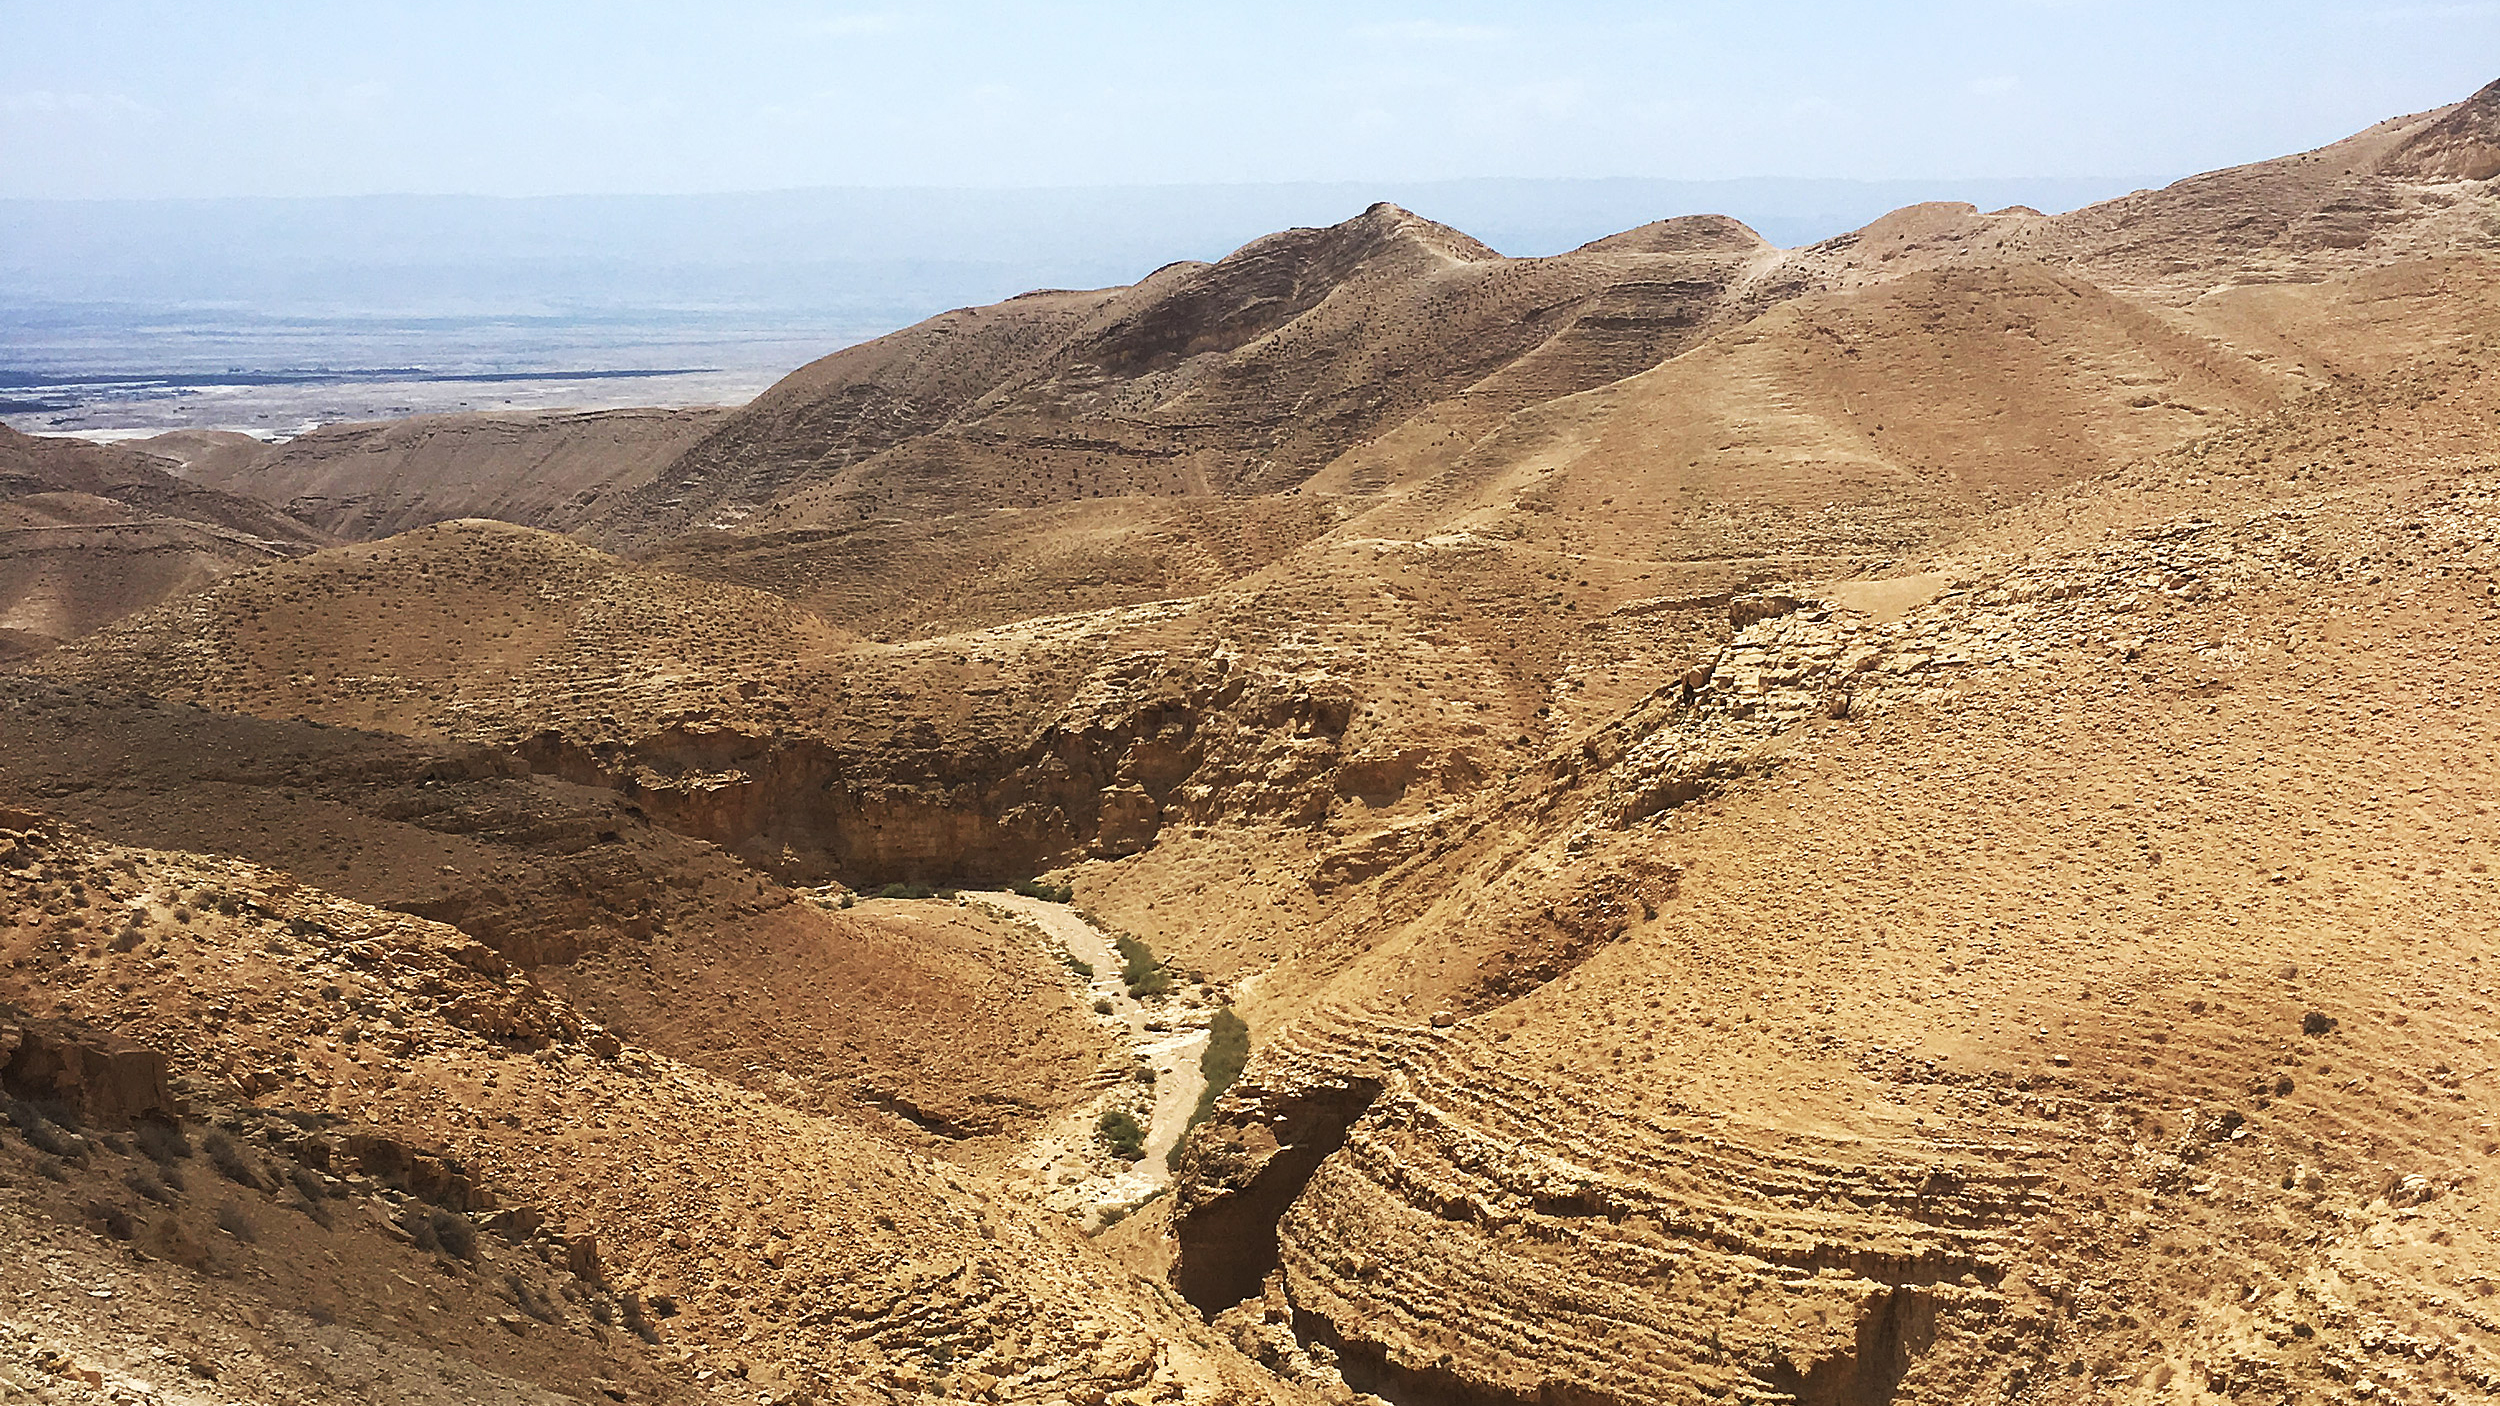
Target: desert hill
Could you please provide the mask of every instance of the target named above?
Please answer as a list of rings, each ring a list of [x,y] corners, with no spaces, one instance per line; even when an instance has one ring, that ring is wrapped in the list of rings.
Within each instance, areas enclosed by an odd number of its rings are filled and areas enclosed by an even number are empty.
[[[1257,989],[1298,994],[1251,1017],[1270,1036],[1225,1131],[1198,1142],[1180,1213],[1177,1283],[1273,1361],[1323,1342],[1345,1380],[1395,1399],[1418,1391],[1681,1400],[1691,1389],[1842,1400],[2266,1391],[2301,1400],[2355,1379],[2409,1399],[2486,1392],[2499,1366],[2479,1292],[2492,1227],[2480,1195],[2491,1099],[2464,1076],[2489,1064],[2484,893],[2493,785],[2471,721],[2489,701],[2472,661],[2495,610],[2486,436],[2500,366],[2489,345],[2141,464],[2126,492],[2044,501],[1994,549],[1913,560],[1910,595],[1852,586],[1747,626],[1707,668],[1692,702],[1671,690],[1550,759],[1533,781],[1403,829],[1371,858],[1389,877],[1337,898]],[[1150,925],[1207,872],[1156,852],[1125,862],[1117,919]]]
[[[2222,283],[2317,281],[2419,256],[2494,248],[2489,199],[2423,152],[2473,152],[2497,98],[2488,90],[2453,108],[2387,123],[2323,150],[2210,175],[2060,216],[1922,205],[1808,250],[1777,251],[1731,221],[1664,221],[1549,259],[1507,260],[1460,234],[1385,205],[1329,230],[1297,231],[1256,242],[1215,265],[1173,265],[1128,290],[1038,296],[944,317],[796,372],[599,525],[622,541],[702,525],[770,528],[1132,494],[1237,496],[1290,488],[1338,457],[1385,436],[1402,451],[1430,426],[1471,439],[1519,408],[1613,382],[1793,296],[1884,282],[1924,270],[2032,263],[2163,304],[2190,300]]]
[[[339,538],[374,539],[439,521],[480,517],[562,530],[584,520],[601,494],[634,490],[706,432],[720,416],[713,410],[626,410],[618,411],[433,415],[379,423],[326,425],[292,440],[243,455],[227,435],[208,442],[199,434],[156,437],[134,447],[181,456],[184,476],[200,484],[264,501]]]
[[[158,459],[113,447],[24,435],[0,426],[0,658],[37,652],[139,609],[195,589],[246,565],[296,554],[326,540],[323,533],[250,499],[198,486],[177,477]]]
[[[76,1270],[180,1303],[319,1302],[348,1333],[434,1354],[476,1394],[593,1370],[608,1400],[733,1388],[768,1399],[1414,1403],[2459,1401],[2500,1393],[2491,888],[2500,346],[2487,91],[2327,147],[2060,216],[1919,206],[1812,250],[1777,251],[1723,220],[1649,225],[1549,260],[1513,260],[1391,206],[1105,291],[1036,293],[836,353],[719,422],[646,483],[583,499],[573,529],[455,520],[243,570],[23,661],[0,691],[0,803],[11,807],[0,989],[19,1047],[100,1051],[0,1064],[30,1115],[0,1137],[15,1223]],[[51,1072],[107,1058],[168,1075],[273,1171],[314,1133],[356,1152],[340,1239],[260,1177],[236,1214],[321,1279],[281,1281],[189,1171]],[[432,1252],[447,1319],[419,1309],[410,1199],[488,1221],[479,1260]],[[139,1361],[130,1331],[35,1296],[58,1352]],[[425,501],[432,461],[406,455],[392,503]],[[559,1368],[529,1368],[508,1345],[561,1333]],[[373,1137],[431,1158],[422,1194]],[[573,1263],[571,1226],[595,1227],[597,1275]]]
[[[804,368],[744,409],[628,503],[609,508],[595,527],[619,540],[644,541],[697,526],[743,525],[781,498],[795,499],[756,525],[806,524],[1128,495],[1243,495],[1287,490],[1342,450],[1544,348],[1544,362],[1495,395],[1502,407],[1615,379],[1686,344],[1769,246],[1749,237],[1659,241],[1657,249],[1592,249],[1544,260],[1507,260],[1460,234],[1386,204],[1328,230],[1296,230],[1253,243],[1213,265],[1173,264],[1129,289],[1041,294],[941,317]]]
[[[335,427],[205,478],[359,538],[462,515],[583,532],[604,545],[647,551],[693,529],[837,534],[940,516],[1137,496],[1243,499],[1312,483],[1325,492],[1380,492],[1391,466],[1477,442],[1515,411],[1618,381],[1787,300],[1942,271],[2034,265],[2164,309],[2250,286],[2315,284],[2401,263],[2494,249],[2489,193],[2475,176],[2500,100],[2487,88],[2459,105],[2385,123],[2320,150],[2214,173],[2058,216],[1918,205],[1811,248],[1777,251],[1731,220],[1695,216],[1631,230],[1549,259],[1505,259],[1463,234],[1386,205],[1330,228],[1271,235],[1214,264],[1175,263],[1129,288],[1044,292],[944,316],[812,363],[726,418],[630,411],[559,417],[430,417],[391,427]]]
[[[2463,103],[2434,115],[2434,120],[2410,132],[2379,164],[2381,174],[2426,182],[2486,181],[2500,174],[2500,84],[2488,86]]]
[[[271,448],[268,442],[251,435],[233,431],[179,430],[123,442],[121,447],[169,462],[177,475],[215,487],[222,478],[244,468]]]

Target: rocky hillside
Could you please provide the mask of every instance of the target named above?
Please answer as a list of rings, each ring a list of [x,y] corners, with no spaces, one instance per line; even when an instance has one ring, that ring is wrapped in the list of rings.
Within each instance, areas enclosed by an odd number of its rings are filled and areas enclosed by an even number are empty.
[[[2486,93],[2331,146],[2062,216],[1921,206],[1810,250],[1773,251],[1726,221],[1674,221],[1525,262],[1388,207],[1109,291],[1039,293],[837,353],[715,425],[647,483],[581,501],[583,537],[468,519],[270,561],[46,651],[0,687],[0,1043],[14,1130],[0,1133],[10,1243],[39,1244],[0,1347],[53,1393],[341,1394],[300,1367],[317,1341],[366,1382],[409,1360],[452,1395],[938,1401],[1461,1403],[2462,1401],[2500,1392],[2492,981],[2492,625],[2500,620],[2500,288]]]
[[[11,1128],[0,1135],[1,1217],[18,1270],[0,1288],[0,1373],[48,1399],[325,1400],[371,1391],[410,1401],[687,1400],[716,1396],[725,1381],[769,1401],[880,1400],[922,1392],[1010,1401],[1139,1390],[1159,1400],[1298,1400],[1188,1323],[1158,1294],[1090,1252],[1077,1233],[943,1165],[787,1107],[608,1034],[496,954],[444,925],[358,905],[254,865],[107,845],[34,814],[10,811],[0,849],[1,942],[14,995],[39,1008],[0,1009],[0,1059]]]
[[[1335,227],[1289,231],[1252,243],[1216,264],[1172,264],[1129,289],[1037,294],[936,319],[805,367],[739,412],[632,499],[605,509],[598,529],[632,542],[704,527],[780,527],[1138,495],[1251,495],[1289,490],[1344,450],[1396,426],[1425,405],[1471,389],[1500,410],[1611,380],[1679,351],[1717,319],[1728,290],[1775,251],[1732,221],[1707,222],[1707,237],[1637,239],[1544,260],[1506,260],[1465,235],[1385,204]]]

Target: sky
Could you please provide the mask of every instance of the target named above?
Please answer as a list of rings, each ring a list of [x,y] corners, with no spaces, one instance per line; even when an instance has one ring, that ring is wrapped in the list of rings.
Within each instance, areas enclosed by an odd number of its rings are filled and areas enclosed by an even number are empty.
[[[529,3],[129,3],[125,0],[0,0],[0,197],[187,197],[246,195],[684,193],[824,186],[1043,186],[1530,177],[1978,177],[2184,174],[2323,144],[2381,119],[2458,100],[2500,75],[2500,4],[2020,0],[1935,4],[1747,3],[955,3]]]

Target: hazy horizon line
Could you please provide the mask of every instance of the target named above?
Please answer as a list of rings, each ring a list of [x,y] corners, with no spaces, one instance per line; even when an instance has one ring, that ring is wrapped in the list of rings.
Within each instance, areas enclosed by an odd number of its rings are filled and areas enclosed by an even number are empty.
[[[1886,176],[1755,175],[1704,177],[1614,176],[1517,176],[1334,178],[1256,181],[1158,181],[1000,184],[868,183],[742,187],[686,191],[585,190],[521,193],[409,190],[311,194],[256,193],[76,196],[0,195],[0,204],[47,205],[194,204],[231,202],[334,203],[392,200],[453,200],[513,203],[546,200],[666,200],[856,192],[954,194],[1147,191],[1411,188],[1494,185],[1660,186],[1833,185],[1872,188],[1907,186],[2067,183],[2092,186],[2136,181],[2135,189],[2157,189],[2196,173],[2106,173],[2066,174]]]

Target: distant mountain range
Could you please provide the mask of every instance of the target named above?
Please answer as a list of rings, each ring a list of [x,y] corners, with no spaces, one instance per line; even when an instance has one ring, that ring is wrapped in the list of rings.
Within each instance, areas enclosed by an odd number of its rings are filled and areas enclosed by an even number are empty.
[[[2157,182],[2152,178],[1950,180],[1531,180],[1003,189],[822,189],[716,195],[49,201],[0,201],[0,366],[18,370],[170,372],[342,364],[320,348],[350,338],[362,363],[521,370],[561,365],[684,365],[670,345],[757,344],[757,364],[797,365],[783,338],[806,341],[809,355],[905,326],[933,313],[1042,288],[1123,285],[1174,259],[1214,259],[1276,228],[1332,225],[1383,199],[1470,232],[1509,256],[1545,255],[1657,219],[1700,211],[1734,215],[1778,245],[1801,245],[1860,226],[1889,210],[1932,199],[2058,211]],[[648,360],[584,359],[598,345],[652,346]]]

